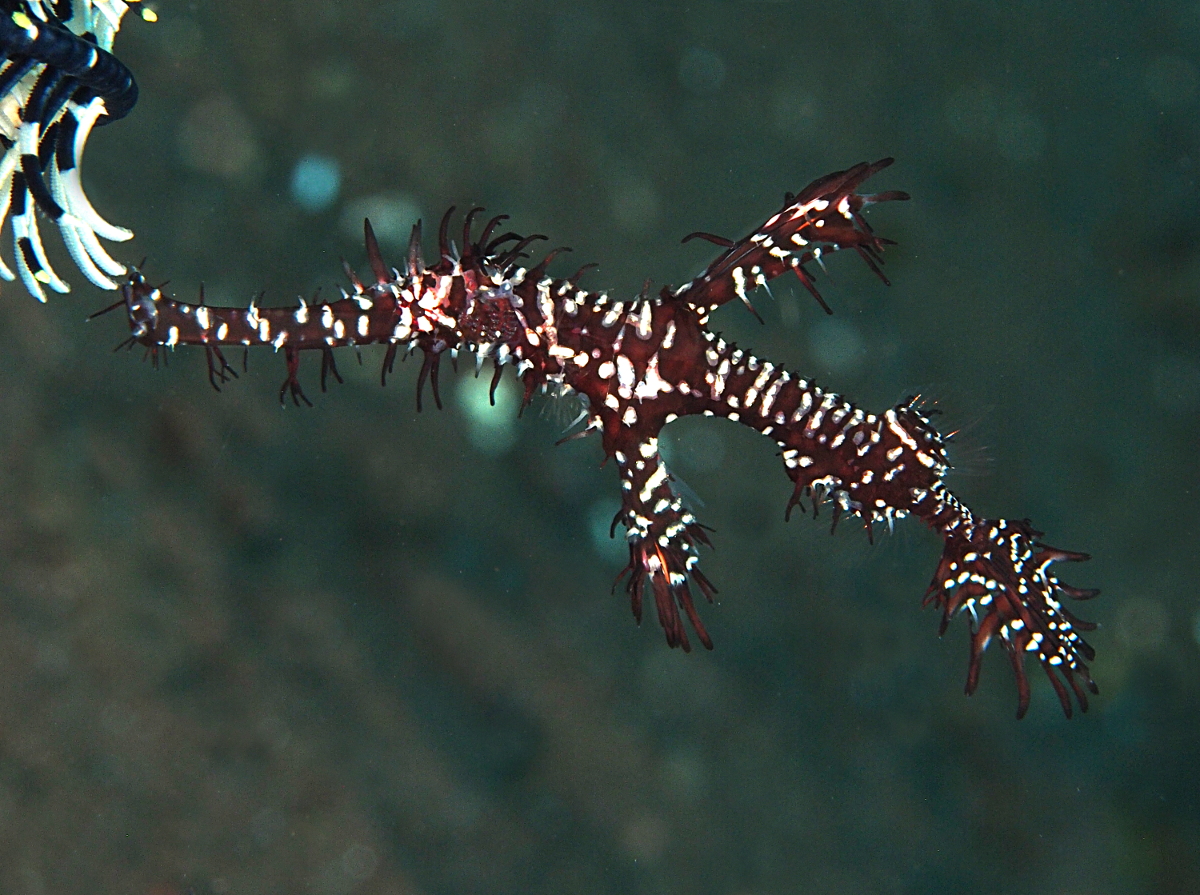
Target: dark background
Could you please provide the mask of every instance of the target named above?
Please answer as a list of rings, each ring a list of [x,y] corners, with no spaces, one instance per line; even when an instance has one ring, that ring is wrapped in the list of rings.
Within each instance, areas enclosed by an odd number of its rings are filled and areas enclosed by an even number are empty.
[[[111,301],[66,265],[75,293],[40,307],[15,285],[0,292],[0,890],[24,893],[861,893],[1181,894],[1200,891],[1197,540],[1200,283],[1196,172],[1200,138],[1200,6],[1078,2],[414,2],[225,0],[220,3],[161,2],[156,26],[129,16],[115,49],[137,74],[143,97],[129,118],[94,133],[85,176],[97,208],[139,235],[116,252],[187,297],[204,281],[211,303],[290,303],[295,293],[337,289],[341,256],[364,268],[359,219],[482,204],[577,250],[558,270],[601,262],[585,284],[623,294],[693,276],[713,249],[677,240],[697,228],[737,237],[814,177],[864,159],[899,158],[872,186],[912,192],[913,201],[872,210],[874,226],[901,244],[888,253],[889,290],[851,257],[831,260],[831,321],[792,283],[756,300],[767,325],[732,307],[715,321],[726,334],[878,411],[918,391],[937,401],[943,429],[960,429],[951,486],[979,513],[1031,518],[1051,544],[1095,555],[1062,577],[1105,593],[1078,613],[1099,622],[1093,711],[1068,723],[1036,668],[1031,714],[1016,723],[1013,677],[998,647],[988,655],[979,692],[965,699],[966,622],[959,618],[942,641],[920,601],[939,554],[939,540],[910,521],[872,547],[851,525],[830,539],[827,520],[781,518],[790,487],[768,442],[721,420],[684,421],[672,427],[672,462],[717,533],[702,561],[722,600],[702,610],[718,649],[689,656],[667,649],[653,620],[636,629],[623,594],[608,593],[622,556],[595,536],[618,491],[594,441],[553,447],[573,409],[540,397],[514,428],[488,427],[463,410],[468,377],[450,378],[447,411],[415,414],[411,362],[381,391],[375,351],[340,359],[348,384],[319,396],[313,358],[303,372],[314,410],[278,407],[283,359],[258,350],[247,375],[218,395],[207,386],[202,353],[181,349],[163,371],[111,349],[124,335],[120,317],[83,318]],[[289,187],[297,161],[315,152],[341,166],[341,194],[327,211],[302,211]]]

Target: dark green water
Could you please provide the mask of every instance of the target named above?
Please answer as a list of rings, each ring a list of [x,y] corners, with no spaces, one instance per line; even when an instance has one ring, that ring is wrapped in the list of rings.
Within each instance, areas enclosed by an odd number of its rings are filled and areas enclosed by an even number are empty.
[[[414,413],[412,362],[381,391],[373,352],[311,410],[278,407],[283,360],[263,351],[222,395],[208,388],[202,353],[179,351],[163,371],[108,350],[124,336],[117,318],[82,319],[110,301],[71,270],[76,293],[40,307],[14,287],[0,293],[0,891],[33,895],[292,893],[1019,893],[1023,895],[1159,895],[1200,892],[1200,604],[1195,583],[1200,432],[1200,6],[1177,4],[929,2],[488,3],[445,0],[161,3],[153,27],[129,16],[116,47],[142,86],[137,110],[92,137],[85,179],[97,208],[139,235],[118,254],[187,295],[204,281],[211,303],[280,302],[339,282],[340,257],[366,267],[356,229],[365,210],[378,220],[481,204],[577,250],[564,267],[600,261],[585,284],[626,293],[692,276],[710,253],[678,238],[697,229],[738,236],[816,175],[894,154],[877,188],[909,190],[913,201],[872,210],[875,228],[901,244],[888,253],[889,290],[849,257],[830,262],[832,322],[793,284],[756,300],[766,325],[730,306],[716,328],[875,410],[921,391],[945,409],[938,425],[960,430],[951,487],[982,514],[1031,518],[1051,544],[1094,554],[1062,577],[1105,593],[1078,613],[1098,622],[1093,710],[1068,722],[1039,671],[1030,716],[1016,723],[1013,677],[998,647],[987,657],[979,693],[965,699],[966,622],[937,640],[937,614],[919,608],[940,544],[913,522],[870,547],[861,532],[782,514],[791,487],[767,441],[713,419],[673,427],[673,463],[717,533],[703,563],[722,600],[702,610],[717,650],[688,656],[667,649],[652,619],[638,630],[611,583],[624,561],[594,536],[618,490],[595,442],[552,447],[573,411],[541,398],[511,429],[471,415],[466,375],[450,383],[446,412]],[[325,210],[303,211],[290,192],[294,166],[312,154],[337,163],[341,191]]]

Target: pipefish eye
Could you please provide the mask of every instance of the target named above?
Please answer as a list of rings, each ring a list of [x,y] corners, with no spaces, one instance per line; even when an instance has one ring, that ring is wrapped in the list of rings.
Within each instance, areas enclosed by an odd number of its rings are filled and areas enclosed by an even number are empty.
[[[476,296],[480,301],[489,302],[497,301],[502,299],[511,302],[514,296],[511,283],[506,281],[491,289],[482,289],[477,292]]]

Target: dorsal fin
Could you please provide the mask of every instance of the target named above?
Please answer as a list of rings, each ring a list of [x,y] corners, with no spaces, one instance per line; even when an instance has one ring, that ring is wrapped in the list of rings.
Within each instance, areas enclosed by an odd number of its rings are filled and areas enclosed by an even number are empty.
[[[364,231],[366,250],[370,266],[378,284],[382,285],[389,282],[390,278],[388,269],[382,257],[378,242],[368,217],[364,219]]]
[[[408,254],[408,275],[414,277],[423,274],[425,269],[422,246],[422,222],[419,218],[413,226],[410,238]]]
[[[439,260],[450,256],[452,252],[452,248],[448,236],[449,221],[456,207],[452,205],[446,211],[439,225],[438,242]]]

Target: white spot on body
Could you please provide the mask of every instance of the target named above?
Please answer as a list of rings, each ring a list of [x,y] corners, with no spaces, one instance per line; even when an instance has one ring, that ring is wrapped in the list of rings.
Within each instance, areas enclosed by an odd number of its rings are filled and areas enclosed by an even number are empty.
[[[636,333],[640,339],[645,340],[649,338],[652,333],[653,311],[653,305],[648,301],[642,301],[636,324]]]
[[[644,503],[649,503],[655,489],[666,481],[667,477],[667,472],[665,466],[660,463],[645,483],[639,493],[640,500]]]
[[[616,355],[616,368],[619,387],[623,393],[623,397],[627,397],[635,381],[635,371],[632,362],[625,355]]]

